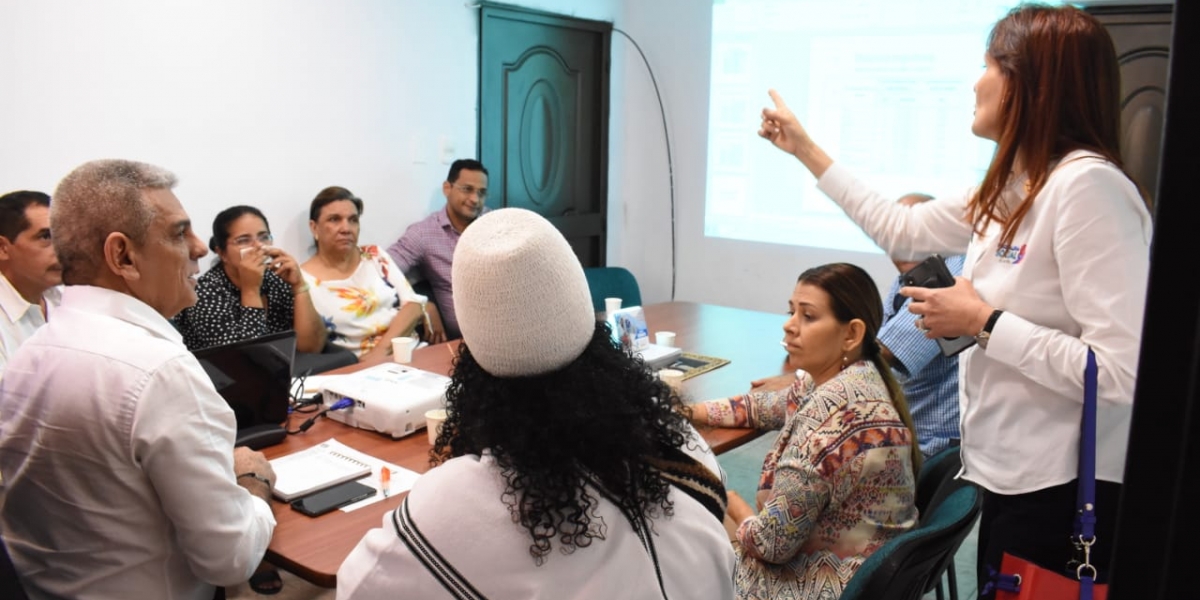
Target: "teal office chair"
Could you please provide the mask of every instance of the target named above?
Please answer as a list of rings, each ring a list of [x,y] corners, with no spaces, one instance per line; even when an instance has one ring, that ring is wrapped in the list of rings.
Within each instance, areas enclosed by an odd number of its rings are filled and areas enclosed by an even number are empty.
[[[942,486],[953,479],[961,469],[962,464],[959,447],[955,446],[944,449],[924,462],[918,475],[915,503],[923,519],[935,509],[934,500]],[[958,600],[957,579],[952,554],[944,571],[944,579],[940,573],[933,583],[934,589],[925,591],[935,591],[937,600],[945,600],[942,584],[943,579],[947,580],[950,600]]]
[[[636,279],[632,273],[623,267],[591,267],[583,269],[590,289],[594,310],[599,313],[605,310],[605,304],[604,299],[610,297],[618,297],[622,299],[622,307],[641,306],[642,302],[639,287]]]
[[[982,506],[982,495],[972,483],[955,480],[956,485],[944,485],[934,497],[932,513],[923,516],[921,524],[916,528],[891,540],[869,557],[854,575],[843,592],[840,600],[919,600],[941,575],[946,563],[970,532]]]

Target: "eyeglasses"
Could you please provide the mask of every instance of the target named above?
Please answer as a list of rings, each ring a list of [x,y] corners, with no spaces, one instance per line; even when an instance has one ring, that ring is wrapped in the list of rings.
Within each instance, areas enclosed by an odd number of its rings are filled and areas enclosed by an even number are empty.
[[[268,232],[264,232],[257,235],[258,236],[246,235],[240,236],[231,240],[233,245],[240,248],[250,246],[256,241],[262,244],[270,244],[273,240],[272,234]]]
[[[468,185],[454,185],[454,188],[466,195],[476,195],[478,198],[483,199],[487,197],[489,191],[485,188],[478,188]]]

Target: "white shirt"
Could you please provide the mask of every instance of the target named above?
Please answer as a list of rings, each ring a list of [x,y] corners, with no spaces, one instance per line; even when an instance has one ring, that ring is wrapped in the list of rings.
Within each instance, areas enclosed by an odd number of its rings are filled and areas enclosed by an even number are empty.
[[[16,349],[22,344],[40,327],[47,322],[39,305],[30,303],[24,299],[3,274],[0,274],[0,325],[0,377],[2,377],[7,362]],[[47,290],[43,295],[48,312],[60,303],[60,292],[56,286]]]
[[[125,294],[90,286],[68,286],[51,322],[37,331],[11,361],[0,387],[0,464],[7,496],[0,517],[7,546],[31,598],[136,598],[211,600],[215,586],[245,582],[260,563],[276,524],[268,504],[236,484],[233,468],[234,415],[171,324],[149,306]]]
[[[981,235],[975,235],[963,216],[970,194],[923,203],[909,209],[866,188],[837,163],[829,168],[817,184],[890,255],[907,261],[935,252],[967,255],[963,272],[987,304],[1005,311],[994,327],[987,349],[973,348],[959,357],[963,476],[996,493],[1019,495],[1076,479],[1086,348],[1095,350],[1098,366],[1097,479],[1122,482],[1140,346],[1152,229],[1151,217],[1132,182],[1110,163],[1093,154],[1079,151],[1068,154],[1052,173],[1014,236],[1010,249],[998,248],[1002,228],[994,223]],[[1005,191],[1008,202],[1020,201],[1023,177]]]
[[[537,567],[529,551],[532,540],[527,529],[512,520],[508,507],[501,499],[507,484],[491,453],[457,457],[419,477],[406,500],[414,524],[439,554],[484,596],[494,599],[601,599],[656,600],[662,598],[653,562],[631,525],[614,504],[595,494],[599,504],[590,516],[604,519],[605,537],[564,555],[557,539],[542,565]],[[723,525],[696,500],[672,487],[668,497],[675,504],[673,517],[660,516],[649,522],[667,597],[700,600],[733,598],[734,553]],[[338,572],[338,600],[381,600],[399,597],[430,599],[452,597],[397,535],[392,512],[383,517],[382,528],[371,530],[345,560]],[[697,434],[684,450],[715,472],[720,472],[714,457]]]

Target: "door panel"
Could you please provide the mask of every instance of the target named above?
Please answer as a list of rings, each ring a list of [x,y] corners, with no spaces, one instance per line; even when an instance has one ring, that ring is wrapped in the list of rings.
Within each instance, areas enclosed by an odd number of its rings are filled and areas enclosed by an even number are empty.
[[[611,24],[575,19],[528,10],[484,5],[481,21],[479,156],[489,170],[489,207],[523,207],[547,217],[571,242],[584,266],[604,266],[607,201],[608,60]]]
[[[1152,200],[1156,196],[1165,110],[1166,88],[1173,7],[1169,5],[1093,7],[1087,9],[1104,24],[1114,42],[1120,67],[1121,81],[1121,153],[1127,171]]]

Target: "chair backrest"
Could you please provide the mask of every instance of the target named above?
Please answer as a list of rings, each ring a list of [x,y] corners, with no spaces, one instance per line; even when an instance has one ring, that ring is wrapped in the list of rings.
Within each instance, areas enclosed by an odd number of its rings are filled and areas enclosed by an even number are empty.
[[[352,352],[336,345],[331,342],[327,342],[321,353],[296,352],[293,364],[293,376],[297,377],[317,374],[358,363],[358,357]]]
[[[926,460],[923,464],[917,478],[915,502],[922,518],[933,509],[931,502],[943,484],[953,479],[961,469],[962,463],[959,447],[953,446],[945,449]]]
[[[636,279],[632,273],[623,267],[589,267],[584,270],[591,294],[594,310],[600,312],[605,310],[604,298],[617,297],[621,298],[623,307],[641,306],[642,302],[639,287]]]
[[[946,565],[971,530],[982,504],[982,496],[974,485],[964,481],[940,501],[914,530],[898,536],[882,546],[866,560],[852,578],[843,592],[840,600],[918,600],[931,586],[931,582],[943,572]]]

